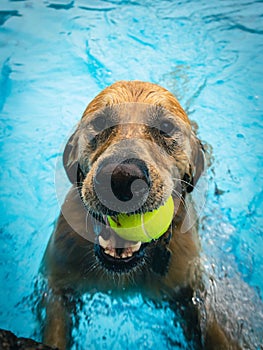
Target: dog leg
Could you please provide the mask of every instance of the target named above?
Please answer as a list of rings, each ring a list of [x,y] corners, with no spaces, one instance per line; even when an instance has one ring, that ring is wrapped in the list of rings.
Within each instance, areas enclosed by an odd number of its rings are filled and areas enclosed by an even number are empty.
[[[72,325],[71,314],[69,306],[65,296],[61,293],[62,294],[55,293],[51,293],[45,301],[45,306],[46,316],[43,335],[43,342],[48,345],[57,347],[60,350],[66,350],[69,343]]]

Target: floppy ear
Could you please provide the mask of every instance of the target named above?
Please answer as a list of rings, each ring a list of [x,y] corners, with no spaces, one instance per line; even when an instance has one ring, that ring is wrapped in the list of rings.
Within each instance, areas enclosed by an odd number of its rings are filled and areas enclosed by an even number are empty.
[[[189,166],[189,174],[185,174],[184,179],[185,181],[189,182],[189,184],[186,188],[186,189],[188,193],[192,192],[197,183],[205,168],[205,155],[203,146],[199,139],[198,140],[194,134],[192,134],[190,142],[191,148],[191,156]]]
[[[79,149],[78,142],[78,128],[71,136],[68,141],[65,147],[63,155],[63,164],[67,175],[72,184],[77,183],[78,179],[77,180],[78,166],[78,153]]]

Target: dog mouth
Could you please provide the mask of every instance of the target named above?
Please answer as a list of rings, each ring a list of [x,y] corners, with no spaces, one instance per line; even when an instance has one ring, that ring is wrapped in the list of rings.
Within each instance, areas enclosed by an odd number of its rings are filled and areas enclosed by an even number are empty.
[[[128,259],[128,260],[133,257],[135,253],[139,252],[142,246],[142,242],[141,241],[135,242],[129,246],[121,248],[116,248],[111,245],[112,239],[106,240],[100,235],[98,238],[99,244],[103,251],[105,255],[106,255],[115,259]]]
[[[107,225],[103,225],[99,234],[97,234],[94,246],[94,252],[97,259],[101,266],[110,273],[127,274],[139,271],[146,271],[145,266],[160,275],[166,274],[170,259],[170,252],[168,248],[172,235],[171,224],[165,233],[158,238],[146,243],[141,241],[129,241],[120,237]]]
[[[137,266],[142,263],[145,253],[145,248],[151,243],[144,243],[140,241],[129,241],[124,239],[120,237],[111,229],[109,225],[106,217],[104,216],[105,224],[102,224],[100,234],[96,238],[94,246],[95,255],[104,268],[110,271],[115,272],[125,272],[129,271]]]

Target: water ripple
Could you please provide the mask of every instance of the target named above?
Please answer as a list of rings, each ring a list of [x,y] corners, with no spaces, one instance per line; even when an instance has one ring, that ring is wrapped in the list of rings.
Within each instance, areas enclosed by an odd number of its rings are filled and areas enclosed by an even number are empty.
[[[47,7],[57,10],[68,10],[73,8],[74,6],[75,1],[73,0],[69,2],[67,1],[64,3],[54,3],[52,2],[47,5]]]
[[[145,40],[144,41],[141,37],[140,39],[139,37],[132,34],[127,34],[127,36],[137,42],[141,45],[145,47],[145,46],[152,47],[150,48],[155,49],[156,47],[156,46],[150,43]]]
[[[93,7],[81,6],[77,6],[81,9],[89,12],[90,11],[106,12],[111,11],[117,9],[116,7]]]
[[[91,53],[91,48],[89,47],[89,43],[87,40],[86,45],[86,51],[87,59],[86,64],[90,73],[94,78],[98,84],[99,88],[104,88],[111,74],[110,70],[101,62],[101,60]]]
[[[10,76],[12,72],[11,66],[10,63],[10,57],[8,57],[3,63],[1,71],[0,80],[0,112],[3,108],[7,97],[10,93],[11,89],[11,80]]]
[[[19,17],[23,16],[18,12],[20,11],[15,10],[11,10],[9,11],[0,11],[0,26],[4,24],[9,18],[14,17]]]

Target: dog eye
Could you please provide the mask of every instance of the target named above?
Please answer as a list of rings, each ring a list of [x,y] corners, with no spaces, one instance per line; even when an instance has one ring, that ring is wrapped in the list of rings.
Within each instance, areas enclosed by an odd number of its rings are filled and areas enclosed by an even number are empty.
[[[99,116],[95,118],[91,123],[93,127],[96,132],[100,132],[106,129],[107,127],[107,121],[105,116]]]
[[[176,127],[170,120],[165,120],[160,123],[160,134],[168,137],[172,136],[172,133],[175,131]]]

